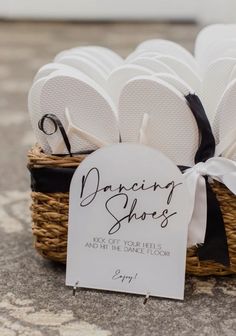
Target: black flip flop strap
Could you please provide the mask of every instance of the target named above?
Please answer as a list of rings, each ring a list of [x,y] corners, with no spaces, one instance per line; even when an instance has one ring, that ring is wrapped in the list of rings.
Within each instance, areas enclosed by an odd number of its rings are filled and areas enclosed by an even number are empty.
[[[71,157],[73,156],[71,152],[71,145],[66,132],[62,123],[58,117],[54,114],[46,114],[39,120],[38,125],[39,129],[45,134],[47,135],[51,135],[57,132],[58,128],[59,129],[68,152]],[[45,128],[45,122],[46,120],[50,120],[53,123],[54,127],[54,131],[50,133],[47,132]]]

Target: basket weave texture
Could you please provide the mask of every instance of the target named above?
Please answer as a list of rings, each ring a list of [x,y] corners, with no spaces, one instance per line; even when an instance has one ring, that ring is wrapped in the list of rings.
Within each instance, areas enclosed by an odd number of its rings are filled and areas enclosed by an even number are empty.
[[[42,256],[48,259],[64,263],[66,262],[67,244],[68,215],[69,207],[69,193],[48,193],[32,192],[32,203],[31,207],[32,219],[32,228],[35,239],[35,248]],[[225,186],[215,181],[212,187],[220,204],[224,220],[228,244],[230,260],[230,267],[226,267],[218,263],[211,261],[199,261],[195,247],[191,248],[187,250],[187,255],[186,272],[190,274],[201,276],[210,275],[226,275],[236,273],[236,196],[231,193]],[[30,168],[51,167],[78,167],[86,155],[72,157],[64,157],[45,155],[39,147],[35,146],[28,154],[28,164]]]

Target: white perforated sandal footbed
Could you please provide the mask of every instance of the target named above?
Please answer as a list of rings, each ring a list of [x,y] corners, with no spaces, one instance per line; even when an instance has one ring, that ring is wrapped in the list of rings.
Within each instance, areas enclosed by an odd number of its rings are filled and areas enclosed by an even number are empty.
[[[175,71],[175,73],[189,85],[195,93],[199,95],[201,91],[202,81],[200,77],[187,63],[176,58],[177,57],[162,55],[164,56],[159,56],[154,59],[156,59],[161,61],[167,65],[173,70]]]
[[[234,47],[230,48],[228,48],[222,51],[221,54],[221,58],[226,57],[236,58],[236,48]]]
[[[163,73],[159,73],[154,75],[155,78],[162,80],[173,86],[176,89],[182,94],[185,96],[186,96],[189,94],[193,94],[194,92],[188,84],[178,77],[175,76],[175,75]]]
[[[159,39],[152,39],[154,40],[149,40],[145,41],[138,46],[136,50],[142,50],[156,51],[160,53],[160,54],[173,56],[185,62],[190,65],[190,67],[198,72],[199,68],[197,63],[192,54],[189,52],[184,48],[178,44],[171,41]]]
[[[71,66],[83,72],[101,86],[105,89],[106,89],[106,80],[107,76],[106,73],[95,64],[83,57],[76,55],[72,56],[65,56],[61,58],[58,62],[64,64]]]
[[[203,71],[203,73],[207,70],[208,66],[216,60],[220,58],[224,57],[225,52],[229,47],[230,49],[235,48],[236,50],[236,38],[234,39],[220,40],[213,43],[209,44],[208,48],[206,49],[199,59],[199,64]]]
[[[195,54],[197,61],[201,58],[205,51],[205,50],[209,48],[209,44],[213,43],[217,41],[231,38],[235,38],[236,34],[236,25],[234,24],[214,24],[208,26],[201,30],[197,37],[195,44]]]
[[[151,58],[139,56],[139,57],[136,58],[131,60],[130,63],[131,64],[135,64],[146,68],[154,72],[155,73],[159,73],[161,72],[175,74],[175,71],[172,69],[167,65],[159,60],[154,59],[156,58]]]
[[[216,114],[216,109],[225,90],[230,81],[233,79],[233,74],[235,69],[236,63],[236,59],[230,58],[223,58],[217,60],[209,66],[207,70],[203,79],[202,94],[202,100],[209,120],[212,124]]]
[[[79,52],[84,52],[95,58],[96,58],[97,61],[102,62],[103,65],[111,71],[112,70],[116,67],[121,65],[125,62],[124,61],[121,56],[116,53],[110,49],[98,46],[84,46],[80,47],[77,47],[62,51],[55,57],[55,61],[56,61],[60,58],[65,56],[66,55],[73,54]]]
[[[82,49],[85,49],[93,55],[98,57],[102,60],[113,69],[118,66],[122,65],[124,62],[123,58],[111,49],[99,46],[89,46],[85,47],[82,47]]]
[[[57,63],[48,63],[40,68],[36,74],[34,78],[33,82],[35,82],[40,79],[44,77],[45,77],[49,76],[52,72],[60,70],[66,71],[70,71],[70,72],[75,70],[74,67],[72,67],[68,65]]]
[[[74,75],[79,76],[87,80],[90,80],[87,76],[78,70],[66,65],[62,64],[51,63],[47,64],[40,69],[36,75],[32,86],[29,92],[28,99],[28,108],[30,116],[32,127],[37,141],[43,149],[46,154],[51,154],[52,152],[51,148],[49,144],[46,135],[39,128],[39,122],[43,114],[41,110],[40,103],[40,99],[41,91],[44,85],[49,78],[51,74],[56,73],[61,73],[69,75]],[[43,75],[47,75],[44,78]]]
[[[65,113],[67,108],[74,124],[81,129],[106,143],[117,143],[119,140],[118,121],[115,108],[110,98],[103,89],[94,82],[86,77],[69,75],[60,72],[52,74],[45,84],[41,92],[40,102],[41,110],[43,115],[50,113],[55,115],[60,119],[66,131],[68,125]],[[98,146],[86,140],[73,131],[70,135],[70,141],[73,152],[96,149]],[[62,154],[68,153],[66,147],[58,153],[58,145],[61,141],[61,135],[58,130],[56,133],[46,136],[54,154]],[[52,131],[52,126],[46,125],[47,134]]]
[[[75,56],[77,55],[85,58],[97,65],[107,76],[109,74],[111,70],[104,62],[99,59],[101,58],[96,57],[87,51],[82,49],[77,49],[79,50],[73,50],[75,51],[68,50],[60,53],[55,57],[54,62],[59,62],[61,58],[63,58],[66,56]]]
[[[29,92],[28,99],[28,108],[32,125],[36,138],[37,142],[41,145],[45,153],[49,154],[53,153],[47,139],[46,135],[40,130],[38,125],[41,118],[43,114],[41,110],[40,103],[40,99],[41,91],[44,86],[45,82],[54,74],[61,74],[59,73],[75,76],[79,76],[89,81],[91,79],[84,74],[78,70],[66,65],[60,64],[51,63],[46,65],[40,69],[36,76],[37,76]],[[42,78],[43,73],[48,75]]]
[[[194,159],[199,143],[199,131],[194,117],[183,95],[173,87],[162,80],[142,76],[133,80],[129,81],[123,89],[121,93],[119,105],[120,127],[121,137],[123,142],[132,142],[136,143],[139,141],[140,131],[145,113],[149,116],[149,120],[147,130],[147,135],[148,145],[157,148],[172,159],[176,164],[190,166],[194,165]]]
[[[236,80],[233,80],[228,86],[225,91],[217,108],[216,116],[213,125],[213,129],[217,144],[221,143],[228,136],[233,132],[236,131],[236,115],[235,111],[236,101]],[[236,160],[236,147],[235,151],[231,153],[230,159]]]
[[[120,93],[123,87],[128,81],[136,76],[143,75],[152,75],[153,73],[154,72],[146,68],[133,64],[125,64],[115,69],[110,75],[107,81],[107,89],[116,106],[118,106],[118,104]]]
[[[136,59],[138,57],[142,57],[153,58],[158,56],[162,54],[159,53],[154,51],[139,50],[135,50],[135,51],[128,55],[125,61],[127,63],[128,63],[134,59]]]

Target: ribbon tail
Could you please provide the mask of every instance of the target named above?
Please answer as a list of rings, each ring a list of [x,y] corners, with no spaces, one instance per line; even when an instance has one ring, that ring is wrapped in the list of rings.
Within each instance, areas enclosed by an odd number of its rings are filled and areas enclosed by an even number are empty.
[[[222,213],[220,208],[219,203],[208,181],[206,181],[207,199],[207,224],[205,240],[204,244],[198,247],[197,253],[200,260],[204,261],[205,260],[212,260],[217,262],[223,265],[228,266],[230,265],[230,260],[228,251],[228,247],[225,228]]]
[[[207,223],[207,205],[206,192],[205,179],[200,176],[195,176],[195,182],[194,182],[187,178],[189,181],[189,187],[193,189],[194,196],[193,200],[193,209],[191,221],[189,225],[188,234],[188,247],[198,245],[204,243]]]

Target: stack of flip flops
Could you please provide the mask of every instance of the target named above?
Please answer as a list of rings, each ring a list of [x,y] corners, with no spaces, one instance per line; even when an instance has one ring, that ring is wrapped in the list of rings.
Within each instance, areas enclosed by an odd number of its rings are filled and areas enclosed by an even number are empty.
[[[70,141],[72,154],[95,149],[110,143],[122,142],[144,142],[149,145],[160,149],[178,164],[191,166],[194,162],[194,155],[199,143],[199,134],[198,129],[185,97],[194,93],[200,98],[212,127],[217,145],[215,154],[236,160],[236,117],[234,112],[236,84],[236,37],[236,25],[213,25],[202,30],[198,36],[195,49],[196,59],[181,46],[166,40],[150,40],[142,43],[124,60],[114,52],[106,48],[94,46],[73,48],[59,53],[55,58],[53,62],[42,67],[35,76],[29,95],[29,109],[33,127],[38,142],[46,153],[61,154],[67,154],[68,150],[62,138],[59,127],[55,132],[55,126],[51,119],[46,117],[43,121],[43,129],[39,127],[39,119],[53,113],[60,121],[64,127]]]

